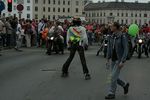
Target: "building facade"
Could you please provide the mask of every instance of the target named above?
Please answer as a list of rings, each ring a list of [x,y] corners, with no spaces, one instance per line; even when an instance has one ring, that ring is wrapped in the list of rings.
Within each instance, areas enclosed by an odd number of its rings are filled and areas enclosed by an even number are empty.
[[[12,12],[8,12],[7,9],[8,8],[7,5],[7,0],[2,0],[5,4],[5,10],[2,11],[2,16],[9,17],[7,16],[12,16],[16,15],[14,16],[19,17],[27,19],[32,19],[33,18],[33,14],[32,16],[33,12],[32,13],[33,9],[32,11],[33,4],[33,0],[12,0]],[[17,10],[17,6],[18,4],[22,4],[24,6],[24,10],[21,12],[20,12]],[[21,13],[21,16],[19,16],[20,14]]]
[[[83,10],[84,10],[83,7],[84,3],[83,0],[33,0],[33,18],[37,19],[46,18],[50,20],[58,19],[63,17],[78,16],[82,16]]]
[[[85,13],[86,17],[89,22],[96,22],[102,24],[116,21],[117,22],[121,23],[122,24],[128,24],[135,23],[141,25],[143,25],[145,23],[150,23],[150,3],[142,3],[134,2],[136,3],[120,2],[100,2],[98,3],[91,3],[85,6]]]

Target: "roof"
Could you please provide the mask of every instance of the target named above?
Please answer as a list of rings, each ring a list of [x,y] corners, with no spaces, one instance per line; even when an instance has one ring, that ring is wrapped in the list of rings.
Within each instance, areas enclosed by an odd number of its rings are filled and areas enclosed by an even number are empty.
[[[143,10],[150,11],[150,3],[135,3],[131,2],[133,3],[125,2],[100,2],[102,3],[98,2],[100,3],[90,3],[87,5],[86,5],[84,9],[86,10],[84,11],[97,10]]]

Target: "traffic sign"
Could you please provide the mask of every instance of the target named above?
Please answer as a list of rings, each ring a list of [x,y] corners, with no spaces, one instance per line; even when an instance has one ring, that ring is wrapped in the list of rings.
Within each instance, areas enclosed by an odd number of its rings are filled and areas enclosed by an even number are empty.
[[[17,6],[17,10],[21,12],[24,8],[25,7],[21,4],[18,4]]]

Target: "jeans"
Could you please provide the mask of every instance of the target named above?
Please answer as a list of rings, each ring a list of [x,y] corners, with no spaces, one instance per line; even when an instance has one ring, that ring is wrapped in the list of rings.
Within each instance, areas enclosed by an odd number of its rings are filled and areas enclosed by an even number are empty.
[[[26,41],[26,45],[27,47],[31,47],[31,34],[25,34]]]
[[[3,46],[2,36],[0,34],[0,52]]]
[[[22,45],[22,41],[23,37],[21,36],[16,35],[16,44],[15,48],[18,49],[20,49]]]
[[[7,34],[6,39],[7,37],[6,41],[7,39],[6,43],[7,47],[11,48],[10,47],[12,46],[11,39],[11,34]]]
[[[118,66],[119,65],[119,61],[112,61],[111,66],[111,74],[112,74],[111,78],[111,82],[109,92],[109,94],[115,94],[116,93],[117,85],[117,84],[121,86],[122,87],[126,86],[125,85],[125,82],[123,81],[119,78],[120,72],[120,70]]]
[[[63,66],[63,70],[62,68],[63,73],[68,73],[68,69],[75,55],[75,54],[77,50],[80,56],[81,64],[82,62],[83,72],[84,74],[89,73],[89,71],[87,67],[85,56],[84,52],[84,48],[83,47],[76,44],[73,44],[70,49],[70,56],[69,57]]]
[[[93,33],[91,32],[87,32],[88,37],[89,45],[92,45],[93,39]]]
[[[37,33],[37,46],[40,47],[41,47],[41,45],[42,39],[41,41],[42,37],[42,34],[41,33]]]

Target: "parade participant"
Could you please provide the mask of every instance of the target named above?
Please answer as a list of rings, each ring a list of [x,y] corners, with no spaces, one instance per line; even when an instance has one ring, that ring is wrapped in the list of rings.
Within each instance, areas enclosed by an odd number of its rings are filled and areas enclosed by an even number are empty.
[[[12,26],[11,35],[11,44],[14,48],[16,44],[16,35],[17,29],[18,19],[15,14],[12,18],[12,15],[9,20],[10,20],[11,28]]]
[[[12,40],[12,34],[13,28],[11,26],[9,17],[6,18],[6,24],[5,22],[6,28],[7,40],[6,44],[8,48],[11,48],[12,44],[11,42]]]
[[[138,39],[142,39],[143,41],[143,49],[145,53],[145,55],[148,59],[149,58],[148,47],[148,41],[146,36],[148,33],[141,32],[138,34],[137,41],[138,43]]]
[[[61,23],[57,21],[55,22],[54,23],[54,24],[49,31],[49,33],[50,33],[53,38],[54,36],[54,42],[53,40],[54,47],[53,48],[57,55],[58,53],[59,55],[60,50],[63,55],[64,53],[64,39],[62,35],[62,34],[64,31],[64,30],[60,24]],[[53,50],[50,49],[51,47],[48,49],[49,55],[51,55],[51,51]]]
[[[38,33],[37,35],[38,47],[42,46],[41,45],[42,37],[42,33],[45,27],[45,23],[43,19],[42,19],[38,25]]]
[[[68,46],[70,49],[70,55],[69,57],[63,66],[62,71],[62,77],[68,77],[68,69],[75,55],[75,54],[77,50],[80,56],[81,61],[83,69],[83,72],[85,76],[85,80],[89,80],[91,78],[89,72],[88,68],[87,67],[85,56],[84,51],[84,47],[82,47],[86,44],[88,44],[87,33],[86,35],[86,30],[85,28],[81,26],[81,19],[79,18],[74,18],[73,21],[73,26],[68,29],[67,36],[67,42]]]
[[[1,47],[3,43],[1,42],[3,41],[2,38],[3,32],[4,24],[0,18],[0,50],[1,52]],[[1,53],[0,55],[1,57]]]
[[[46,45],[46,41],[49,30],[48,26],[46,25],[42,33],[41,32],[42,36],[42,46]]]
[[[90,24],[86,26],[88,39],[89,43],[89,45],[92,45],[92,40],[93,30],[93,26],[94,25]]]
[[[33,23],[29,20],[25,21],[28,22],[26,24],[25,31],[26,45],[27,47],[31,47],[31,36],[33,33],[32,27],[31,23]]]
[[[22,31],[22,26],[21,25],[22,21],[20,19],[17,26],[16,39],[16,43],[15,50],[18,51],[23,51],[21,50],[20,50],[22,43],[23,36]]]
[[[109,87],[110,87],[108,95],[104,98],[107,99],[115,99],[116,90],[117,88],[117,84],[123,87],[124,91],[124,94],[127,94],[128,93],[129,83],[126,83],[122,81],[119,77],[121,69],[124,67],[124,64],[126,61],[127,56],[128,52],[127,40],[125,35],[120,31],[120,25],[116,22],[115,21],[111,27],[111,31],[113,32],[112,36],[109,37],[108,42],[108,49],[107,56],[108,62],[107,60],[107,65],[109,65],[111,66],[111,82]],[[110,64],[110,60],[111,60],[111,64]]]

